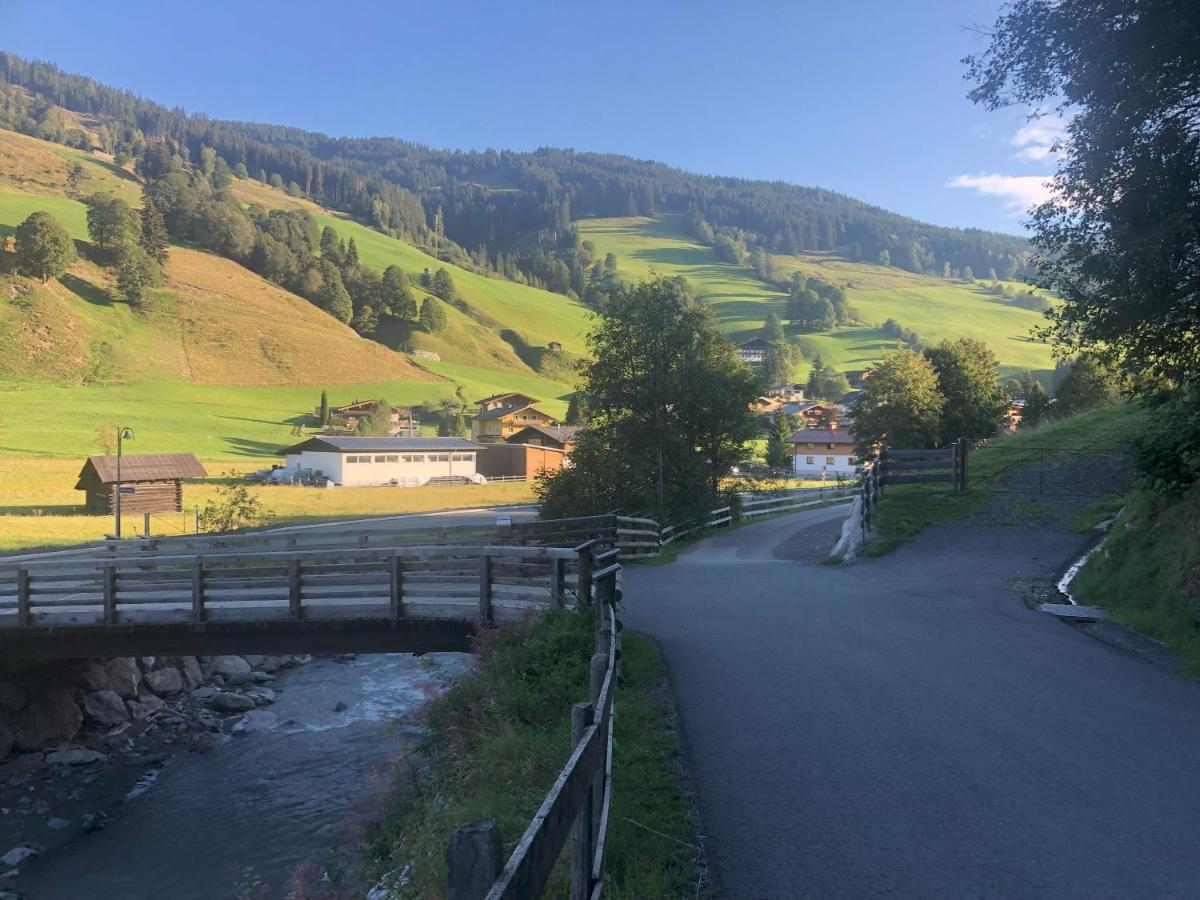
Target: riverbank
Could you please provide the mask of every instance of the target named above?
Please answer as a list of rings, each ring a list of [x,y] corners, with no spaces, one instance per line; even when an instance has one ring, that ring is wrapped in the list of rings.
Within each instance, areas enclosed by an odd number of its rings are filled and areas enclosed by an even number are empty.
[[[204,685],[168,699],[157,713],[121,729],[83,731],[69,747],[47,753],[25,754],[0,769],[0,829],[6,850],[29,847],[37,853],[19,862],[4,888],[31,900],[80,894],[98,898],[233,897],[250,890],[253,897],[284,897],[299,867],[336,883],[348,863],[354,830],[346,826],[390,780],[397,759],[420,740],[422,708],[472,665],[466,654],[431,654],[423,658],[401,655],[350,655],[314,659],[247,657],[247,681]]]
[[[364,831],[368,883],[377,885],[379,898],[428,898],[444,896],[446,843],[457,826],[478,819],[496,819],[507,855],[518,841],[570,753],[570,704],[587,697],[589,664],[594,642],[594,622],[590,609],[580,612],[552,611],[525,626],[500,629],[481,642],[478,669],[430,706],[428,736],[420,745],[430,764],[417,786],[393,791],[373,822]],[[653,643],[627,632],[622,637],[624,680],[615,697],[614,791],[605,887],[607,897],[641,898],[695,895],[705,870],[663,667]],[[547,897],[565,894],[565,853],[547,890]]]

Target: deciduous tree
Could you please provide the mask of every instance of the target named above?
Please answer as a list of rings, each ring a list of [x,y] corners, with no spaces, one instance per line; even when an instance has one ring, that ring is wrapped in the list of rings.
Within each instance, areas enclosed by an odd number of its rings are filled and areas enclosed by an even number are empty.
[[[945,340],[924,352],[937,373],[938,388],[945,400],[940,427],[940,442],[945,446],[959,438],[980,439],[992,436],[1004,421],[1009,407],[1009,400],[998,378],[998,361],[986,344],[974,339],[960,339],[955,341]]]
[[[876,367],[853,408],[852,421],[860,455],[870,455],[877,443],[898,449],[918,449],[935,446],[938,440],[945,399],[938,389],[937,374],[932,364],[924,355],[904,350],[884,354],[884,360]]]
[[[68,233],[54,217],[44,212],[33,212],[17,227],[15,236],[17,261],[20,271],[30,276],[40,278],[44,284],[51,278],[58,278],[76,259],[74,244]]]

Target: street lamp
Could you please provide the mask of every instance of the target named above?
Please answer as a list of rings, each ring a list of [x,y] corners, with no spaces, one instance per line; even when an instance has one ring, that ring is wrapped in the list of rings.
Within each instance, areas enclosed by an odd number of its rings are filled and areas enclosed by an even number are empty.
[[[114,509],[115,513],[115,535],[117,539],[121,539],[121,464],[123,444],[123,440],[130,440],[134,438],[134,433],[131,429],[118,427],[117,432],[117,466]]]

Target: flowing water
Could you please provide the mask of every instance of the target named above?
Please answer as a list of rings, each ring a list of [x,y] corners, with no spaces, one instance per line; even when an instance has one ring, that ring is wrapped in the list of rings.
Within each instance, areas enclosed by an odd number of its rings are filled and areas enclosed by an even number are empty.
[[[207,754],[180,754],[161,769],[145,773],[111,817],[106,830],[85,836],[44,856],[22,879],[21,889],[32,900],[85,897],[91,900],[177,900],[235,897],[247,868],[270,889],[268,897],[281,897],[290,871],[309,858],[325,864],[347,818],[359,815],[388,780],[389,763],[418,740],[419,726],[413,714],[471,664],[466,654],[429,654],[421,658],[405,655],[364,655],[345,661],[323,658],[284,674],[276,686],[280,692],[275,704],[254,714],[255,731],[229,740]]]

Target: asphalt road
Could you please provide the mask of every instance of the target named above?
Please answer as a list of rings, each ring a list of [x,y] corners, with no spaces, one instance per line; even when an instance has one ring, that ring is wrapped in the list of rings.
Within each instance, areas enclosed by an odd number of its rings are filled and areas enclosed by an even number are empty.
[[[732,898],[851,897],[1199,897],[1200,888],[1200,685],[1123,653],[1023,604],[1009,580],[1052,577],[1080,550],[1085,538],[1070,533],[998,526],[957,526],[932,529],[890,556],[839,568],[800,563],[812,529],[828,532],[835,508],[760,523],[707,540],[670,565],[626,570],[627,625],[657,639],[667,663],[719,896]]]

